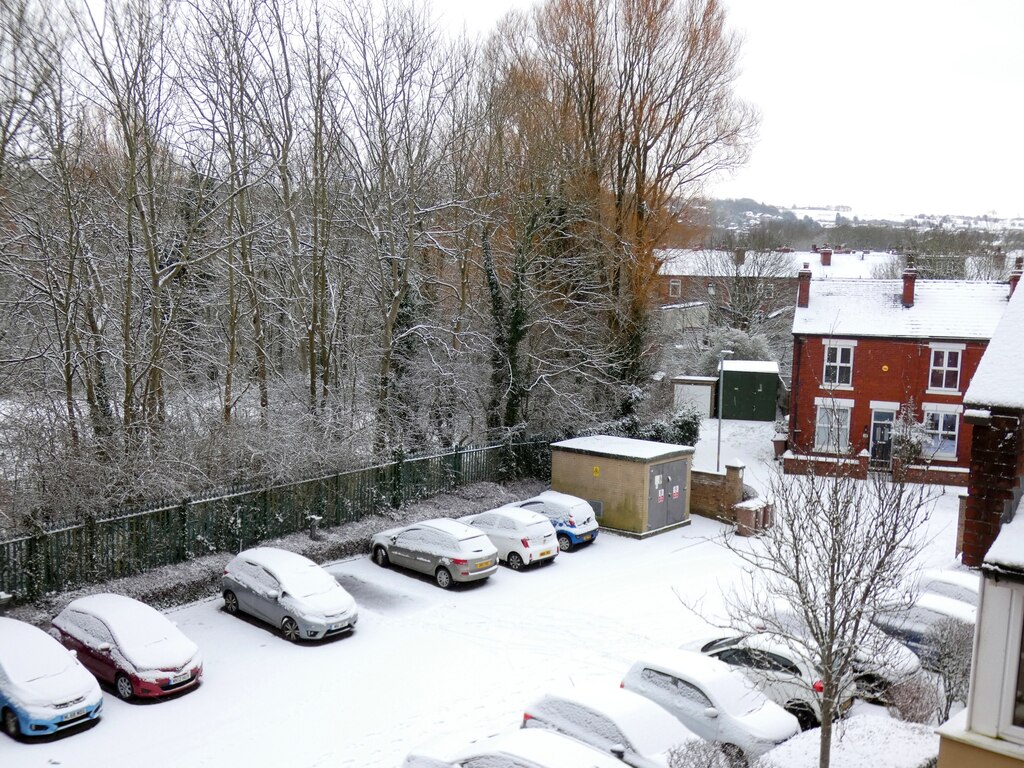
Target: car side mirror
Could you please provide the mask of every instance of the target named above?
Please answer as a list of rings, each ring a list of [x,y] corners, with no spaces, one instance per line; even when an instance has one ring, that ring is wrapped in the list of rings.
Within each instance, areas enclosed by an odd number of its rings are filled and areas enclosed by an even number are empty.
[[[104,642],[97,647],[100,652],[108,652],[112,649],[110,643]]]
[[[390,537],[390,541],[393,545],[394,544],[397,542],[397,536],[392,536]]]
[[[705,717],[712,719],[717,719],[718,715],[717,709],[713,707],[705,708],[704,713]]]
[[[267,598],[271,600],[277,600],[280,595],[278,591],[274,590],[267,591]]]
[[[621,760],[623,759],[626,751],[625,747],[621,744],[616,743],[610,747],[609,751],[612,755]]]

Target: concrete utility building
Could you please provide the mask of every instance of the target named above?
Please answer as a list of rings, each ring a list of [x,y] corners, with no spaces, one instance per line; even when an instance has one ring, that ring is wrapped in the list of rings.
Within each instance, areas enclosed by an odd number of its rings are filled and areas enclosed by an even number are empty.
[[[693,448],[680,445],[602,435],[566,440],[552,444],[552,489],[587,499],[594,506],[598,521],[602,527],[642,536],[689,524],[690,482]]]

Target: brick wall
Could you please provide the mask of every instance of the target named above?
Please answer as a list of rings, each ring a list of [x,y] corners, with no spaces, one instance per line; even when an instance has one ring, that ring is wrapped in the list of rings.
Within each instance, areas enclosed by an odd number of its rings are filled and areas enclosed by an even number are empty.
[[[691,470],[690,477],[691,486],[690,509],[691,513],[714,518],[733,519],[732,507],[743,500],[743,466],[727,465],[725,473]]]
[[[973,567],[980,566],[1002,523],[1021,496],[1021,479],[1024,475],[1024,424],[1019,413],[999,413],[994,411],[988,424],[976,424],[973,430],[971,450],[971,469],[967,496],[964,502],[964,517],[961,547],[963,564]]]
[[[793,385],[790,401],[790,446],[795,453],[812,453],[814,449],[816,410],[815,397],[831,397],[854,400],[850,428],[850,452],[855,454],[868,448],[872,412],[870,401],[906,403],[912,398],[916,406],[918,419],[924,418],[920,408],[923,402],[957,405],[962,404],[962,395],[927,393],[930,368],[930,350],[928,341],[872,338],[858,338],[853,357],[852,388],[827,388],[822,386],[826,340],[819,336],[798,336],[794,342]],[[986,341],[966,341],[962,355],[959,392],[965,392],[987,346]],[[933,466],[969,467],[972,427],[960,418],[956,461],[933,461]]]

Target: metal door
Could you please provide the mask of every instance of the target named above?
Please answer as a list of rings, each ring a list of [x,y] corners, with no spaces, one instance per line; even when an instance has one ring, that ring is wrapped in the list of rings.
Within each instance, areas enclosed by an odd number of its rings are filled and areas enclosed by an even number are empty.
[[[652,466],[649,471],[648,530],[654,530],[684,521],[686,509],[686,460],[675,460]]]

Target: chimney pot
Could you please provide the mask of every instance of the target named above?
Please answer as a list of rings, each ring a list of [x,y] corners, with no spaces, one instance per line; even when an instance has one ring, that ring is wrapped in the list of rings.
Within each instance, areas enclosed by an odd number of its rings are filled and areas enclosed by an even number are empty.
[[[804,262],[803,267],[798,273],[798,286],[797,307],[807,307],[809,303],[809,290],[811,278],[811,272],[809,268],[809,262]]]

